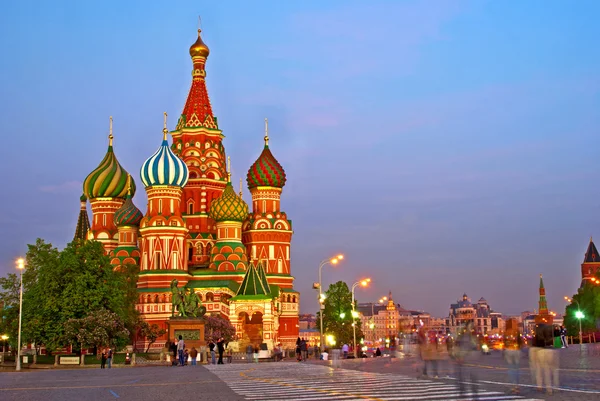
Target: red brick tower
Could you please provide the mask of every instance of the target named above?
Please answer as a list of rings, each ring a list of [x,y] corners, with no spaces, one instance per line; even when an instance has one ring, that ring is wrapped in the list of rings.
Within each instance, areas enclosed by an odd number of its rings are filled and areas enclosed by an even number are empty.
[[[592,238],[590,236],[590,241],[587,250],[585,254],[583,263],[581,264],[581,268],[582,278],[581,287],[583,287],[586,281],[597,276],[600,271],[600,255],[599,255]]]
[[[280,200],[282,189],[286,181],[285,171],[269,150],[268,122],[265,118],[265,143],[262,153],[250,168],[247,175],[248,187],[252,196],[252,210],[243,226],[243,241],[247,248],[248,255],[251,260],[259,260],[264,267],[270,283],[279,285],[283,288],[292,288],[293,280],[291,275],[290,254],[290,245],[293,232],[291,222],[287,217],[286,213],[281,211]]]
[[[547,305],[545,290],[543,282],[542,274],[540,274],[539,298],[539,308],[538,313],[535,317],[535,322],[537,323],[552,324],[553,320],[553,316],[549,312]]]
[[[181,211],[189,231],[186,255],[190,267],[208,266],[210,259],[211,249],[216,239],[216,224],[208,215],[212,201],[221,195],[227,183],[226,160],[225,150],[222,144],[223,135],[213,114],[205,81],[206,73],[205,66],[209,51],[198,30],[198,38],[190,48],[190,55],[193,63],[192,82],[186,103],[175,130],[171,132],[173,139],[173,151],[183,159],[189,169],[189,181],[183,189]]]

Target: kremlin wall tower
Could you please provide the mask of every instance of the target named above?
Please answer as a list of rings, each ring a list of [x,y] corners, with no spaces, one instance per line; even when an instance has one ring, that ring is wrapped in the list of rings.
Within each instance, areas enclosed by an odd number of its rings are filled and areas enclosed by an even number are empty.
[[[286,180],[286,173],[269,149],[268,125],[265,119],[264,149],[247,173],[247,184],[252,197],[252,211],[233,187],[223,142],[224,137],[213,114],[205,82],[206,74],[205,65],[210,52],[198,32],[198,39],[189,49],[193,64],[191,89],[169,144],[166,115],[161,142],[156,152],[143,163],[139,173],[148,198],[145,215],[133,204],[136,188],[135,179],[119,163],[113,150],[112,117],[107,153],[97,167],[84,180],[80,214],[75,238],[94,240],[102,243],[115,268],[128,264],[139,264],[140,271],[137,286],[139,294],[137,309],[145,320],[167,329],[167,321],[173,315],[170,285],[175,278],[181,286],[186,285],[198,294],[209,314],[218,314],[230,320],[236,330],[239,347],[265,342],[271,350],[276,342],[291,347],[299,334],[299,293],[293,289],[290,260],[290,245],[293,232],[291,222],[281,209],[280,199]],[[167,340],[166,336],[153,344],[153,348],[161,348]],[[87,215],[88,199],[92,210],[91,227]],[[144,345],[140,339],[138,349]]]

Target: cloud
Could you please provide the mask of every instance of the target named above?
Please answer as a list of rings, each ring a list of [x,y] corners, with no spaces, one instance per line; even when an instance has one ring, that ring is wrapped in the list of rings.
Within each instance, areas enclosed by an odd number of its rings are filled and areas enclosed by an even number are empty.
[[[71,192],[77,189],[81,189],[82,182],[78,181],[67,181],[62,183],[54,185],[48,185],[39,187],[40,192],[52,193]]]

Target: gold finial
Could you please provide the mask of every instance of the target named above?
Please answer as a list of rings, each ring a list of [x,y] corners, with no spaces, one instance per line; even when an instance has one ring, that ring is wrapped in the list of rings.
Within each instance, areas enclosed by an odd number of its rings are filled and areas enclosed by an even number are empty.
[[[593,238],[594,237],[590,236],[590,242],[593,242]]]
[[[540,278],[542,278],[542,274],[540,272]]]
[[[127,179],[127,195],[130,196],[131,196],[131,176],[132,175],[128,174]]]
[[[227,158],[227,169],[228,181],[230,184],[231,180],[231,163],[229,155]]]
[[[243,187],[243,180],[244,179],[240,178],[239,191],[239,196],[242,197],[243,193],[242,189]]]
[[[163,140],[166,140],[167,138],[168,131],[167,126],[167,112],[162,113],[164,114],[163,132]]]
[[[265,137],[264,135],[265,146],[268,146],[269,139],[268,132],[268,118],[265,118]]]
[[[111,146],[112,148],[113,138],[113,118],[111,115],[109,118],[109,146]]]
[[[200,37],[201,27],[201,16],[198,16],[198,34]]]

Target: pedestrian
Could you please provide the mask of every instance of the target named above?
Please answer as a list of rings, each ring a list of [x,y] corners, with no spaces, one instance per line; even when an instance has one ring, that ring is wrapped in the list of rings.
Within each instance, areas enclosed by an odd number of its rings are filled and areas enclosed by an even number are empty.
[[[171,365],[172,366],[177,366],[177,360],[178,348],[177,341],[175,338],[174,340],[170,345],[170,350],[172,358]]]
[[[211,339],[209,343],[209,347],[211,358],[211,364],[216,364],[216,354],[215,349],[216,345],[212,339]]]
[[[565,327],[561,325],[560,328],[560,335],[562,346],[562,348],[568,348],[568,343],[567,345],[566,337],[567,331]]]
[[[189,352],[187,348],[186,348],[184,352],[184,365],[188,365],[187,364],[189,357]]]
[[[349,347],[347,343],[344,343],[342,347],[343,359],[347,359],[349,351]]]
[[[107,354],[105,349],[103,349],[101,355],[101,369],[105,369],[106,362],[107,358]]]
[[[558,365],[559,365],[558,352],[551,348],[553,344],[553,330],[552,325],[539,324],[536,327],[535,335],[532,342],[532,346],[529,351],[529,359],[532,378],[535,378],[535,383],[539,392],[546,390],[547,394],[552,394],[554,388],[558,388],[559,384],[559,380]]]
[[[522,343],[523,343],[521,334],[518,328],[515,327],[505,332],[503,350],[504,358],[508,365],[509,379],[513,386],[512,393],[517,394],[519,393],[519,368],[521,355]]]
[[[472,322],[469,322],[457,339],[455,346],[455,350],[454,354],[456,365],[456,370],[458,373],[458,380],[459,390],[461,397],[466,397],[467,393],[467,385],[470,384],[473,399],[477,399],[478,386],[477,381],[477,368],[473,366],[477,361],[478,357],[476,336],[474,334],[474,327]]]
[[[219,356],[218,363],[219,364],[223,364],[223,360],[224,344],[224,339],[222,336],[217,342],[217,347]]]
[[[252,362],[254,347],[249,343],[246,348],[246,354],[247,362],[250,363]]]
[[[109,369],[111,368],[112,364],[112,362],[113,352],[111,348],[108,349],[107,358],[107,364]]]
[[[179,358],[179,362],[180,366],[184,366],[184,358],[185,344],[181,334],[180,336],[179,334],[179,340],[177,344],[177,350]]]
[[[257,344],[254,348],[254,362],[257,363],[259,362],[259,345]]]
[[[302,341],[300,337],[298,337],[296,343],[296,355],[297,361],[301,361],[301,341]]]
[[[195,347],[192,347],[191,351],[190,351],[189,355],[191,359],[191,364],[192,366],[196,366],[197,365],[196,361],[198,354],[198,352]]]

